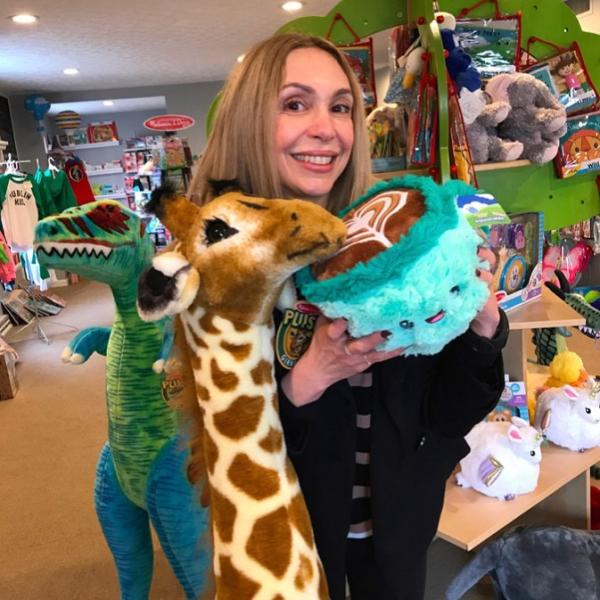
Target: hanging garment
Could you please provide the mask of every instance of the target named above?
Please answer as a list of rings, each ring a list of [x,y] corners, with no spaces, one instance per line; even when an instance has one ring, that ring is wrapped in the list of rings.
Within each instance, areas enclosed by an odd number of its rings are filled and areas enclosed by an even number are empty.
[[[60,170],[49,169],[45,170],[38,169],[35,174],[34,179],[40,188],[44,196],[52,202],[52,206],[48,206],[48,210],[52,210],[52,212],[46,212],[45,216],[52,214],[57,214],[71,207],[77,206],[77,200],[70,184],[67,176],[64,171]]]
[[[65,164],[65,171],[75,196],[78,204],[80,205],[95,201],[95,198],[87,176],[83,162],[79,159],[75,157],[68,160]]]
[[[16,272],[14,258],[2,233],[0,231],[0,247],[3,253],[6,257],[6,261],[0,259],[0,282],[6,284],[12,282],[16,279]]]
[[[40,190],[30,175],[20,176],[12,174],[0,177],[0,199],[2,206],[0,215],[5,238],[7,242],[13,251],[23,251],[33,248],[34,230],[40,216],[43,216],[43,210],[40,200],[42,196]]]

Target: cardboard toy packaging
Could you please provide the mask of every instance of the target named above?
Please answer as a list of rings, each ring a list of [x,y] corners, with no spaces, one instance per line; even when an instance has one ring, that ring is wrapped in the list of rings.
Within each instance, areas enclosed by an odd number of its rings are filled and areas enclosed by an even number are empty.
[[[18,389],[16,372],[15,359],[11,353],[6,352],[0,355],[0,400],[5,400],[14,398]]]

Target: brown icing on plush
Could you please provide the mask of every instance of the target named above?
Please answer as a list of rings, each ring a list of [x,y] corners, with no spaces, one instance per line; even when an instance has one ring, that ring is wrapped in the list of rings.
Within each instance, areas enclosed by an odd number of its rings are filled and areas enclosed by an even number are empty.
[[[398,241],[425,212],[425,201],[421,192],[413,189],[394,189],[380,193],[349,212],[343,219],[348,229],[348,235],[343,246],[333,257],[312,266],[313,274],[317,280],[329,279],[350,269],[360,262],[366,262]]]

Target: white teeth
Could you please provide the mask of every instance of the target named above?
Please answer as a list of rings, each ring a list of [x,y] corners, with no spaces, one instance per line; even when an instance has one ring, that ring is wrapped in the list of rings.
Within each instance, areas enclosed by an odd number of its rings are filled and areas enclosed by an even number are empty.
[[[293,155],[295,159],[300,161],[320,165],[325,165],[333,163],[334,157],[332,156],[322,156],[308,155],[296,154]]]
[[[58,254],[62,259],[66,256],[71,257],[76,256],[100,257],[108,258],[113,250],[110,247],[93,244],[79,243],[81,244],[63,244],[59,242],[45,242],[36,246],[36,250],[42,249],[47,255]]]

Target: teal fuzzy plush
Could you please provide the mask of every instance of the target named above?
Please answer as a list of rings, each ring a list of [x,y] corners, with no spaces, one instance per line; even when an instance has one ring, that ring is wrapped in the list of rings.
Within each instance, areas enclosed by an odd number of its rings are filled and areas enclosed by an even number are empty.
[[[309,266],[295,276],[301,294],[330,318],[345,318],[348,322],[348,332],[355,338],[386,329],[392,335],[377,348],[385,351],[406,346],[406,355],[435,354],[453,339],[464,332],[488,298],[489,289],[476,275],[476,269],[482,265],[477,255],[477,249],[482,241],[456,206],[455,196],[474,192],[473,188],[455,180],[440,186],[428,177],[408,176],[378,183],[340,213],[339,217],[353,217],[354,223],[349,222],[349,243],[352,239],[352,227],[373,240],[382,238],[369,232],[368,216],[357,217],[357,208],[378,196],[389,205],[387,194],[404,194],[413,190],[424,199],[424,211],[395,243],[386,242],[379,252],[328,279],[317,279]]]

